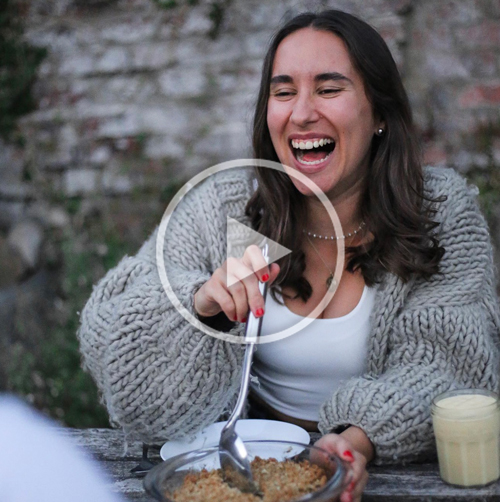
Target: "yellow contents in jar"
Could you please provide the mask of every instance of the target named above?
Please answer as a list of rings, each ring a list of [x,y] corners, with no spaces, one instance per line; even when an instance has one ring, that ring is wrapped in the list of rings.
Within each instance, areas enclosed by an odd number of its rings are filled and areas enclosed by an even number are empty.
[[[500,477],[499,445],[500,421],[497,397],[478,393],[454,395],[435,400],[433,407],[433,423],[436,440],[440,470],[440,474],[443,480],[451,484],[466,486],[482,485],[492,482]]]

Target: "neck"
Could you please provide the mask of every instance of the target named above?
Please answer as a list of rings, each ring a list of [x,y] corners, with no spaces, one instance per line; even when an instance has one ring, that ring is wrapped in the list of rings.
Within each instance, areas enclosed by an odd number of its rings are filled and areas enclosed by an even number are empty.
[[[334,207],[345,234],[357,229],[361,222],[360,205],[362,192],[360,189],[347,192],[338,197],[329,198]],[[308,217],[307,230],[322,235],[333,235],[334,231],[333,224],[328,213],[322,203],[315,197],[309,197],[307,201],[308,213]]]

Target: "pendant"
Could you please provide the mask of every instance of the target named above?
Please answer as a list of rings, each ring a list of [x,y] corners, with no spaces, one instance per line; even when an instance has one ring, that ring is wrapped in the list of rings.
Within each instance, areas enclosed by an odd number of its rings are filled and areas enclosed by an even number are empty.
[[[329,274],[331,275],[327,278],[326,283],[328,289],[333,289],[337,284],[337,282],[334,277],[333,274]]]

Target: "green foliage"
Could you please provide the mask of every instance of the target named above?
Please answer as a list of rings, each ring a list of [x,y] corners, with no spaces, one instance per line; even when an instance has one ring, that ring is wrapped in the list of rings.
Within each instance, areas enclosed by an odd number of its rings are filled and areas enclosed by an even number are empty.
[[[92,284],[103,275],[106,270],[115,266],[122,256],[131,250],[131,246],[125,244],[114,229],[100,222],[87,232],[81,232],[80,226],[76,225],[59,236],[53,236],[61,252],[61,263],[60,278],[61,284],[59,312],[43,340],[40,340],[35,348],[16,345],[11,367],[9,369],[9,390],[28,397],[37,408],[70,427],[107,427],[109,424],[106,411],[99,403],[96,386],[90,376],[81,370],[81,358],[76,334],[80,321],[79,314],[92,292]],[[97,239],[99,246],[86,246],[82,239],[82,234]]]
[[[46,55],[45,49],[32,46],[23,40],[23,30],[16,7],[10,0],[0,0],[0,136],[5,139],[11,139],[15,129],[16,120],[21,116],[32,111],[35,107],[35,102],[32,95],[32,86],[35,80],[37,68]]]
[[[66,336],[75,324],[72,318],[67,323],[61,326],[56,326],[40,344],[35,353],[21,346],[17,346],[16,362],[11,369],[9,377],[11,390],[22,395],[29,396],[35,407],[65,424],[72,427],[105,427],[109,426],[106,412],[102,406],[98,404],[97,390],[89,375],[80,370],[80,358],[76,336]]]
[[[50,239],[60,251],[58,272],[60,285],[58,307],[53,314],[45,336],[32,347],[17,343],[14,348],[15,353],[8,371],[9,391],[26,396],[37,408],[68,426],[81,428],[90,427],[109,427],[107,412],[100,403],[96,387],[91,377],[81,369],[81,358],[76,333],[80,323],[80,313],[91,294],[93,285],[126,254],[134,250],[135,246],[125,241],[111,223],[99,218],[88,222],[81,216],[79,199],[68,199],[67,209],[73,216],[73,225],[62,233],[51,235]],[[22,333],[23,327],[19,326],[17,331]]]

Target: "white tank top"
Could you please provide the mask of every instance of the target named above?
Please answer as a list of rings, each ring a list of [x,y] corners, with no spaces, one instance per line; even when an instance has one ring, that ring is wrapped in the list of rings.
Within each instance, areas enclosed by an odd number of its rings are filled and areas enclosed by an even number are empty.
[[[370,315],[374,305],[375,290],[365,286],[359,303],[350,313],[339,318],[313,320],[306,328],[284,339],[257,345],[252,368],[253,379],[251,385],[253,392],[275,409],[291,417],[318,422],[320,407],[332,394],[343,380],[363,374],[366,368],[367,340],[370,330]],[[278,303],[268,293],[261,335],[271,335],[297,324],[303,317],[292,312],[285,306]]]

